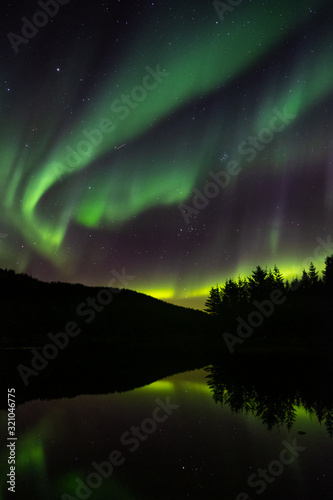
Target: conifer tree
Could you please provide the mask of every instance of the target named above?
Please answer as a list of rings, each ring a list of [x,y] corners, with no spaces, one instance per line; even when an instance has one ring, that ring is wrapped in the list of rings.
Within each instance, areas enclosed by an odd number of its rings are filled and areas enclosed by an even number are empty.
[[[204,311],[208,313],[213,315],[217,315],[219,312],[221,305],[221,298],[219,286],[217,285],[216,287],[212,287],[210,290],[210,294],[205,303],[205,306]]]
[[[301,284],[300,280],[296,277],[294,278],[293,278],[290,284],[290,291],[294,292],[299,289]]]
[[[224,287],[221,290],[222,301],[223,305],[230,307],[238,303],[238,294],[239,296],[238,288],[238,284],[232,279],[228,279],[230,280],[226,280]]]
[[[238,289],[238,300],[243,303],[248,301],[248,283],[246,278],[241,278],[241,276],[239,276],[237,281]]]
[[[285,287],[284,279],[282,274],[278,268],[277,265],[274,265],[273,274],[272,272],[273,276],[274,284],[275,288],[282,289],[286,288]]]
[[[256,269],[252,272],[252,276],[248,278],[248,283],[250,298],[252,300],[258,300],[264,297],[269,293],[270,285],[270,280],[268,271],[260,266],[257,266]]]
[[[333,288],[333,253],[331,256],[327,256],[325,260],[325,268],[323,272],[324,283],[326,287]]]
[[[307,273],[304,268],[302,275],[301,281],[300,281],[302,289],[309,289],[311,284],[311,282],[308,273]]]
[[[313,263],[311,261],[309,268],[308,276],[310,281],[310,285],[312,286],[316,286],[318,284],[319,280],[319,274],[315,267]]]

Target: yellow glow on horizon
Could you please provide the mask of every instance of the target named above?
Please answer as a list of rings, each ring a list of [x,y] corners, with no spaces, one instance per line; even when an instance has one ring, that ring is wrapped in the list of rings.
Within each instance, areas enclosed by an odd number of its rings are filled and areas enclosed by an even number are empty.
[[[199,307],[203,309],[205,301],[209,296],[210,291],[213,286],[223,286],[226,280],[231,279],[237,280],[239,278],[244,279],[250,277],[258,265],[265,269],[273,270],[275,264],[277,265],[284,279],[290,282],[296,277],[300,279],[304,268],[308,272],[311,259],[319,274],[320,279],[324,268],[324,259],[319,261],[314,256],[312,260],[310,256],[302,260],[296,258],[293,260],[289,258],[277,258],[272,261],[263,263],[241,262],[234,272],[228,272],[214,276],[210,280],[205,279],[203,286],[196,288],[188,282],[185,287],[181,289],[174,288],[170,282],[163,287],[154,289],[149,287],[136,290],[140,292],[160,300],[168,301],[168,302],[185,307],[190,307],[197,308],[200,301]],[[190,299],[194,299],[193,306]]]
[[[170,289],[167,288],[163,289],[138,289],[137,291],[139,292],[161,300],[169,299],[174,297],[174,290],[169,288]]]
[[[193,298],[198,297],[205,296],[209,295],[209,292],[211,288],[213,285],[211,286],[207,286],[203,288],[193,290],[186,293],[182,293],[176,297],[182,299],[187,298]]]

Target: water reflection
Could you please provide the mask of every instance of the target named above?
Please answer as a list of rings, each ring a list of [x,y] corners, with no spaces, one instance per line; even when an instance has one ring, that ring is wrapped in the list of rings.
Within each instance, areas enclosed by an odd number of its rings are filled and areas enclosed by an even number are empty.
[[[285,426],[290,431],[293,427],[297,414],[302,411],[309,415],[315,416],[319,423],[324,425],[329,435],[333,437],[333,389],[331,384],[333,369],[329,355],[306,354],[275,356],[266,352],[261,355],[235,355],[216,358],[206,370],[206,385],[201,383],[199,387],[205,387],[215,402],[228,407],[235,413],[250,414],[260,419],[270,431],[275,427]],[[141,350],[136,347],[124,353],[120,350],[95,350],[95,356],[91,356],[91,351],[83,349],[72,352],[68,349],[62,356],[61,363],[55,363],[42,371],[25,387],[17,371],[17,365],[22,362],[28,366],[30,353],[26,351],[12,351],[1,358],[3,371],[7,375],[0,380],[1,395],[5,396],[9,379],[11,386],[16,388],[18,404],[38,399],[57,399],[87,394],[109,394],[128,391],[145,386],[150,390],[162,388],[172,391],[172,380],[160,382],[164,377],[209,365],[199,355],[184,359],[181,355],[163,357],[158,351],[153,355],[143,346]],[[0,408],[6,408],[6,402],[2,396]],[[189,392],[195,389],[192,381]]]
[[[211,366],[206,368],[208,385],[211,389],[214,401],[227,406],[235,413],[251,414],[259,418],[269,431],[276,427],[286,426],[288,430],[292,429],[298,413],[303,411],[307,415],[316,417],[319,423],[324,425],[330,437],[333,437],[333,408],[332,365],[329,359],[305,359],[301,357],[295,358],[288,357],[278,358],[269,355],[266,359],[255,357],[242,357]]]
[[[291,418],[289,428],[285,424],[285,406],[298,386],[299,398],[305,401],[305,389],[300,390],[300,373],[296,362],[283,365],[280,371],[297,370],[287,386],[283,384],[279,370],[271,360],[259,363],[253,360],[247,363],[235,358],[234,363],[225,360],[206,369],[180,373],[133,390],[65,398],[68,388],[63,386],[63,398],[42,401],[37,398],[19,405],[17,409],[17,490],[25,492],[25,498],[66,500],[114,498],[128,500],[206,499],[237,498],[241,491],[253,492],[247,481],[249,477],[279,457],[285,441],[291,446],[297,437],[297,445],[307,449],[271,484],[267,484],[270,500],[285,498],[328,499],[331,491],[329,470],[333,459],[331,442],[324,427],[303,413]],[[323,402],[329,381],[320,388],[317,384],[320,378],[312,377],[312,385],[308,387],[308,402],[313,406],[311,396],[317,394],[317,401]],[[9,499],[4,476],[0,480],[0,498]],[[7,454],[4,448],[0,454],[1,471],[7,468]],[[6,412],[0,412],[1,435],[5,435],[6,423]],[[84,390],[89,393],[89,385],[77,383],[77,394]],[[112,460],[118,463],[107,478]],[[74,382],[69,391],[74,396]],[[302,382],[307,382],[304,369]],[[223,410],[216,404],[223,402]]]

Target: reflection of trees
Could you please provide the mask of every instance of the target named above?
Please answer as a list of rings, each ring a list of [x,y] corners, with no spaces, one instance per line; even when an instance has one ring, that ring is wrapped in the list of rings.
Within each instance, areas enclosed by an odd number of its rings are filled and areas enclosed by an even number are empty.
[[[329,406],[322,401],[318,401],[311,405],[309,402],[302,400],[302,404],[305,410],[311,415],[315,415],[318,419],[319,423],[324,424],[330,436],[333,437],[333,403]]]
[[[235,413],[251,414],[261,419],[263,423],[270,430],[276,427],[285,426],[290,430],[295,422],[298,407],[302,406],[309,415],[315,415],[320,423],[325,425],[330,437],[333,437],[333,391],[330,385],[329,378],[319,376],[320,372],[313,376],[310,384],[308,376],[302,380],[302,372],[298,371],[296,377],[292,378],[289,373],[283,374],[283,363],[274,364],[259,368],[260,364],[252,362],[252,371],[243,361],[240,366],[232,367],[226,363],[222,366],[215,365],[207,368],[207,382],[213,393],[213,399],[222,405],[227,405]]]

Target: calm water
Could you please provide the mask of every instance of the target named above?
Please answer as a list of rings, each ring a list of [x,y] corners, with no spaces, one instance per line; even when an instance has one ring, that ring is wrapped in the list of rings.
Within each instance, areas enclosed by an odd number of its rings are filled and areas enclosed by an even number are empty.
[[[294,424],[289,432],[285,426],[268,430],[262,419],[251,414],[233,413],[229,406],[214,402],[212,390],[207,385],[207,374],[203,369],[179,374],[129,392],[98,396],[80,396],[70,399],[28,402],[18,407],[16,420],[17,430],[16,494],[9,493],[5,484],[7,450],[2,446],[1,456],[2,472],[1,498],[34,499],[71,499],[75,498],[99,500],[226,499],[240,500],[258,497],[272,499],[333,499],[333,453],[332,440],[324,425],[320,425],[316,416],[310,418],[303,408],[298,409]],[[6,435],[6,411],[1,411],[1,436]]]

